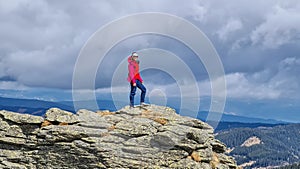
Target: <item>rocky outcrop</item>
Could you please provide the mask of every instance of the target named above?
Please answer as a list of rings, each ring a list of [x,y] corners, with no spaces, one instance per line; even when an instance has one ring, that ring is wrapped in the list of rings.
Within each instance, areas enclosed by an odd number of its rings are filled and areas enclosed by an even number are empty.
[[[262,144],[262,141],[257,136],[253,136],[249,138],[245,141],[244,142],[241,146],[242,147],[250,147],[254,145],[261,144]]]
[[[173,108],[151,105],[150,106],[133,108],[126,107],[115,112],[104,111],[94,112],[86,110],[80,110],[75,114],[54,108],[47,111],[44,117],[21,114],[5,111],[0,111],[0,168],[37,168],[41,169],[58,168],[193,168],[206,169],[217,168],[232,169],[237,168],[236,163],[233,158],[224,154],[226,148],[224,144],[214,138],[213,133],[213,128],[204,122],[191,118],[178,115]]]

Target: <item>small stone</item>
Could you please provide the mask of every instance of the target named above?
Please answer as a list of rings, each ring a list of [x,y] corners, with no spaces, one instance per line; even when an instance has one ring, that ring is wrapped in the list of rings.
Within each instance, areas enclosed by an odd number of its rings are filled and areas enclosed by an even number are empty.
[[[193,119],[192,122],[194,123],[193,127],[202,129],[213,130],[213,127],[208,124],[201,121],[197,119]]]
[[[80,138],[84,141],[90,143],[96,143],[97,142],[95,138],[89,137],[85,137],[87,138]]]
[[[210,143],[212,146],[214,152],[220,153],[224,153],[226,150],[226,145],[218,140],[214,139],[216,140],[212,140]]]
[[[187,138],[195,141],[200,144],[203,144],[209,140],[212,136],[204,131],[201,132],[201,130],[194,130],[196,129],[192,130],[188,132],[187,132],[186,136]]]
[[[7,131],[8,127],[9,129],[9,125],[6,121],[2,121],[0,117],[0,130],[5,131]]]
[[[51,122],[57,122],[61,123],[59,122],[71,123],[75,123],[79,122],[78,116],[77,116],[74,114],[70,112],[66,111],[56,108],[52,108],[48,110],[47,111],[45,115],[46,120],[47,120]]]
[[[38,116],[31,115],[27,114],[21,114],[8,111],[2,110],[4,111],[0,111],[0,116],[1,114],[4,118],[4,119],[20,124],[26,123],[29,124],[39,124],[43,122],[45,120],[42,117]]]
[[[24,145],[26,144],[26,140],[23,138],[8,137],[4,137],[0,138],[0,143],[5,143],[15,145]]]
[[[9,126],[5,134],[7,136],[19,138],[26,138],[26,136],[23,132],[20,126],[16,125],[13,125]]]
[[[198,144],[196,141],[185,138],[183,139],[178,143],[174,146],[184,150],[189,153],[191,153],[196,150],[200,149],[204,149],[209,147],[208,146],[207,144]]]
[[[209,163],[212,159],[213,153],[211,149],[207,148],[208,149],[200,149],[195,151],[195,153],[196,153],[201,157],[201,161],[204,162]]]
[[[98,128],[105,129],[109,127],[114,124],[116,123],[114,122],[110,122],[109,120],[105,120],[107,119],[105,118],[114,117],[117,115],[111,116],[100,116],[96,113],[88,110],[82,109],[75,114],[78,116],[80,122],[77,125],[84,127],[91,128]]]

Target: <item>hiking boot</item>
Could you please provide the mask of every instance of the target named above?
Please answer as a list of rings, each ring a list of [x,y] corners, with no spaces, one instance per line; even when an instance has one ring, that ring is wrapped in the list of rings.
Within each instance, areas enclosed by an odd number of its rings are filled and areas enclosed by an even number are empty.
[[[142,103],[141,101],[140,106],[148,106],[150,105],[143,102]]]

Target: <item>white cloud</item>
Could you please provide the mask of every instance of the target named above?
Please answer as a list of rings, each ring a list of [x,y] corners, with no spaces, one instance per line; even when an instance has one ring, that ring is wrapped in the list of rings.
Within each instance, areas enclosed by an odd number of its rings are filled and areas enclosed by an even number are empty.
[[[274,79],[265,83],[259,83],[251,76],[258,76],[257,74],[249,76],[249,75],[242,73],[233,73],[225,75],[226,83],[226,91],[216,91],[217,96],[222,96],[226,92],[228,98],[241,98],[264,99],[277,99],[283,96],[284,88],[278,88],[278,83],[274,83]],[[185,84],[181,84],[182,90],[182,94],[180,92],[178,84],[174,83],[167,85],[159,85],[146,82],[146,85],[149,90],[147,91],[149,92],[157,89],[164,92],[167,97],[186,97],[195,96],[195,91],[190,89],[193,89],[194,85],[197,85],[199,90],[199,97],[207,96],[211,96],[211,81],[207,80],[201,81],[196,84],[191,84],[187,83]],[[95,90],[99,93],[107,93],[112,92],[121,94],[122,93],[127,96],[129,89],[129,85],[123,86],[117,86],[110,88],[103,88]],[[219,79],[215,79],[213,83],[218,84]]]
[[[9,90],[24,90],[28,89],[28,87],[21,84],[17,82],[13,81],[0,81],[0,89]]]
[[[234,74],[230,74],[226,75],[227,87],[227,91],[228,97],[237,98],[243,98],[264,99],[276,99],[280,97],[281,95],[281,91],[276,89],[272,84],[264,83],[257,83],[250,81],[246,78],[245,74],[241,73],[232,73]]]
[[[299,90],[300,88],[299,76],[300,70],[300,59],[295,57],[288,57],[281,61],[278,67],[278,72],[270,81],[270,83],[274,85],[278,90],[282,90],[282,97],[287,98],[300,98]]]
[[[225,24],[227,25],[222,26],[217,32],[218,36],[222,41],[226,41],[230,35],[230,34],[234,33],[239,30],[243,28],[243,25],[241,21],[237,19],[231,19]]]
[[[293,57],[289,57],[284,59],[275,67],[276,71],[268,68],[258,72],[252,74],[238,73],[226,74],[227,87],[227,91],[228,97],[239,98],[267,99],[292,98],[300,98],[299,92],[294,92],[300,90],[300,84],[298,79],[300,71],[300,59]]]
[[[262,44],[264,47],[269,48],[276,48],[282,45],[292,43],[298,41],[299,41],[300,35],[300,12],[299,14],[300,6],[295,4],[295,8],[284,8],[280,6],[276,6],[274,7],[274,11],[270,14],[267,15],[265,20],[266,21],[261,24],[253,31],[251,35],[251,39],[253,44]]]
[[[206,18],[208,11],[207,7],[199,4],[194,6],[193,5],[190,15],[193,16],[193,19],[199,22],[206,22],[207,20]]]
[[[300,64],[300,59],[298,59],[295,57],[287,57],[289,58],[285,58],[283,61],[282,60],[280,65],[283,67],[286,66],[299,66]]]

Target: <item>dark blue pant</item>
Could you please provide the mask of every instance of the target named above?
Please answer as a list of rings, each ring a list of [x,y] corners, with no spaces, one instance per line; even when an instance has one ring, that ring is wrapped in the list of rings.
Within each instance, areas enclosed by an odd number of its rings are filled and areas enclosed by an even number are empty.
[[[129,99],[130,97],[130,105],[133,106],[134,104],[134,97],[136,93],[136,88],[138,88],[142,91],[141,92],[140,102],[144,102],[146,93],[146,89],[144,85],[138,80],[136,80],[136,86],[133,86],[133,83],[130,83],[131,87],[130,95]]]

